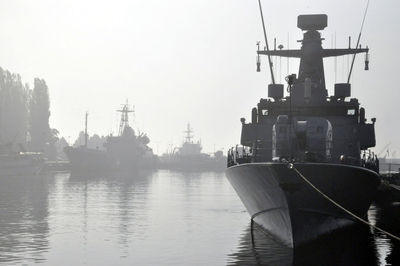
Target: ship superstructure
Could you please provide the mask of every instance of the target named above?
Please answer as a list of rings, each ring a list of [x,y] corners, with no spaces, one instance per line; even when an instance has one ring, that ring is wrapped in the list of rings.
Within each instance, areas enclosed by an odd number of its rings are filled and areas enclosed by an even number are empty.
[[[105,150],[95,149],[91,149],[87,147],[87,140],[85,140],[85,146],[75,148],[71,147],[66,147],[65,151],[71,163],[71,167],[76,170],[112,170],[135,170],[145,168],[157,168],[157,158],[153,153],[152,149],[147,144],[151,141],[145,133],[136,134],[134,129],[129,125],[129,114],[135,112],[130,108],[128,103],[122,105],[121,109],[117,110],[121,115],[118,136],[108,136],[104,146]],[[85,135],[87,139],[87,129],[85,129]]]
[[[341,49],[323,49],[321,32],[327,25],[327,15],[298,15],[298,27],[304,32],[301,49],[295,50],[257,50],[258,55],[276,56],[295,58],[300,58],[299,74],[286,77],[288,95],[284,98],[284,85],[273,82],[268,87],[268,99],[261,99],[251,113],[251,120],[248,124],[242,117],[241,147],[236,146],[228,152],[228,165],[227,176],[253,219],[278,239],[292,247],[311,240],[319,236],[353,223],[354,219],[322,197],[311,187],[292,169],[288,168],[289,163],[327,195],[360,217],[365,215],[369,207],[379,182],[377,161],[373,160],[367,164],[363,163],[361,151],[375,146],[374,117],[369,124],[366,119],[365,110],[355,98],[347,99],[352,95],[350,82],[334,84],[334,95],[328,96],[325,82],[323,58],[362,53],[366,53],[366,68],[368,68],[368,47],[360,47]],[[260,66],[259,59],[257,63],[258,71]]]
[[[183,142],[181,146],[174,149],[172,153],[165,154],[160,158],[161,168],[172,169],[189,170],[202,171],[223,170],[225,167],[226,158],[221,151],[215,152],[212,157],[208,154],[202,152],[202,146],[200,141],[194,141],[193,130],[188,122],[185,132],[185,137]]]
[[[184,131],[185,135],[185,139],[181,147],[178,148],[177,155],[182,156],[203,156],[206,155],[201,153],[202,147],[202,146],[200,141],[194,142],[193,137],[194,139],[192,127],[191,129],[189,122],[187,125],[187,129]]]

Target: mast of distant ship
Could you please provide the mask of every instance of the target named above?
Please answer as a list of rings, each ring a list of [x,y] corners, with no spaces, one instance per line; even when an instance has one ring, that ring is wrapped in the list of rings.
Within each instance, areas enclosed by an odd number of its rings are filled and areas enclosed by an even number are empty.
[[[190,127],[190,123],[188,123],[187,126],[187,130],[183,132],[186,133],[186,138],[185,136],[186,142],[191,143],[192,141],[193,135],[190,133],[193,133],[192,129]]]
[[[133,108],[131,111],[129,108],[128,101],[127,99],[126,104],[123,105],[121,110],[117,110],[117,112],[121,112],[121,118],[119,130],[119,135],[120,137],[123,133],[125,126],[129,126],[129,113],[133,113],[134,112]]]

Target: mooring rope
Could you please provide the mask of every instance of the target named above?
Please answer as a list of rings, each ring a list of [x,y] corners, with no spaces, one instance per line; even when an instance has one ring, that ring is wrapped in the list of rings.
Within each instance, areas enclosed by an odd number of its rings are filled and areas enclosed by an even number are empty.
[[[296,168],[293,163],[289,163],[289,168],[294,170],[303,180],[326,199],[329,201],[337,207],[345,212],[354,218],[363,223],[399,241],[400,241],[400,237],[390,233],[383,229],[377,226],[372,224],[353,213],[345,208],[325,194],[314,185]]]
[[[395,189],[400,191],[400,186],[392,185],[390,185],[391,187]]]

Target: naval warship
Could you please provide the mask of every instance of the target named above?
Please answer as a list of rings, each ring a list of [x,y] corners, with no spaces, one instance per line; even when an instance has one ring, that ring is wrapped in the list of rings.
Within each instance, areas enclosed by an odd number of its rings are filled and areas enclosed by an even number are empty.
[[[85,144],[79,147],[72,147],[68,146],[64,150],[70,162],[73,171],[92,171],[115,170],[128,170],[153,169],[157,167],[157,158],[148,144],[150,140],[145,133],[141,133],[137,135],[129,123],[129,113],[133,112],[126,102],[118,112],[121,112],[121,117],[118,136],[108,136],[103,149],[97,147],[96,149],[88,148],[87,133],[87,116],[86,114],[85,127]]]
[[[359,101],[351,96],[350,71],[347,83],[334,84],[334,95],[329,96],[325,84],[323,58],[353,54],[353,64],[356,53],[365,53],[365,69],[369,70],[368,47],[363,48],[357,44],[355,48],[335,49],[323,49],[320,31],[327,27],[327,15],[322,14],[298,15],[297,25],[303,32],[300,49],[284,50],[269,50],[264,26],[265,39],[267,44],[264,50],[258,49],[257,71],[260,71],[259,55],[266,55],[269,59],[272,83],[268,87],[268,99],[261,99],[252,110],[250,123],[242,117],[241,145],[228,150],[228,162],[227,177],[254,221],[280,242],[290,247],[299,246],[355,223],[355,216],[365,217],[379,184],[378,162],[372,161],[366,164],[360,155],[362,151],[375,146],[375,117],[367,121],[364,108],[360,107]],[[288,57],[300,59],[298,76],[293,74],[286,77],[288,94],[284,98],[284,85],[275,83],[270,56]]]
[[[179,170],[192,171],[190,170],[199,171],[224,171],[226,167],[226,157],[221,150],[214,152],[211,157],[210,154],[204,153],[202,151],[202,145],[200,141],[193,141],[193,130],[188,122],[185,132],[185,139],[180,147],[174,148],[171,152],[164,154],[160,157],[160,168],[164,169]]]

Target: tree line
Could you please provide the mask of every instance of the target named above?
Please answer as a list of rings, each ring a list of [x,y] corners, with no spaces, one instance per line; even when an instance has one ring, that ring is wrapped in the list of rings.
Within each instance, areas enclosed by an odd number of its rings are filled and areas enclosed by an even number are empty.
[[[44,152],[49,158],[53,158],[57,156],[57,142],[59,142],[58,131],[49,127],[49,119],[51,114],[50,110],[49,89],[44,79],[35,78],[32,90],[28,84],[23,83],[19,74],[11,73],[10,71],[0,68],[0,152],[6,153],[31,151],[34,152]]]

